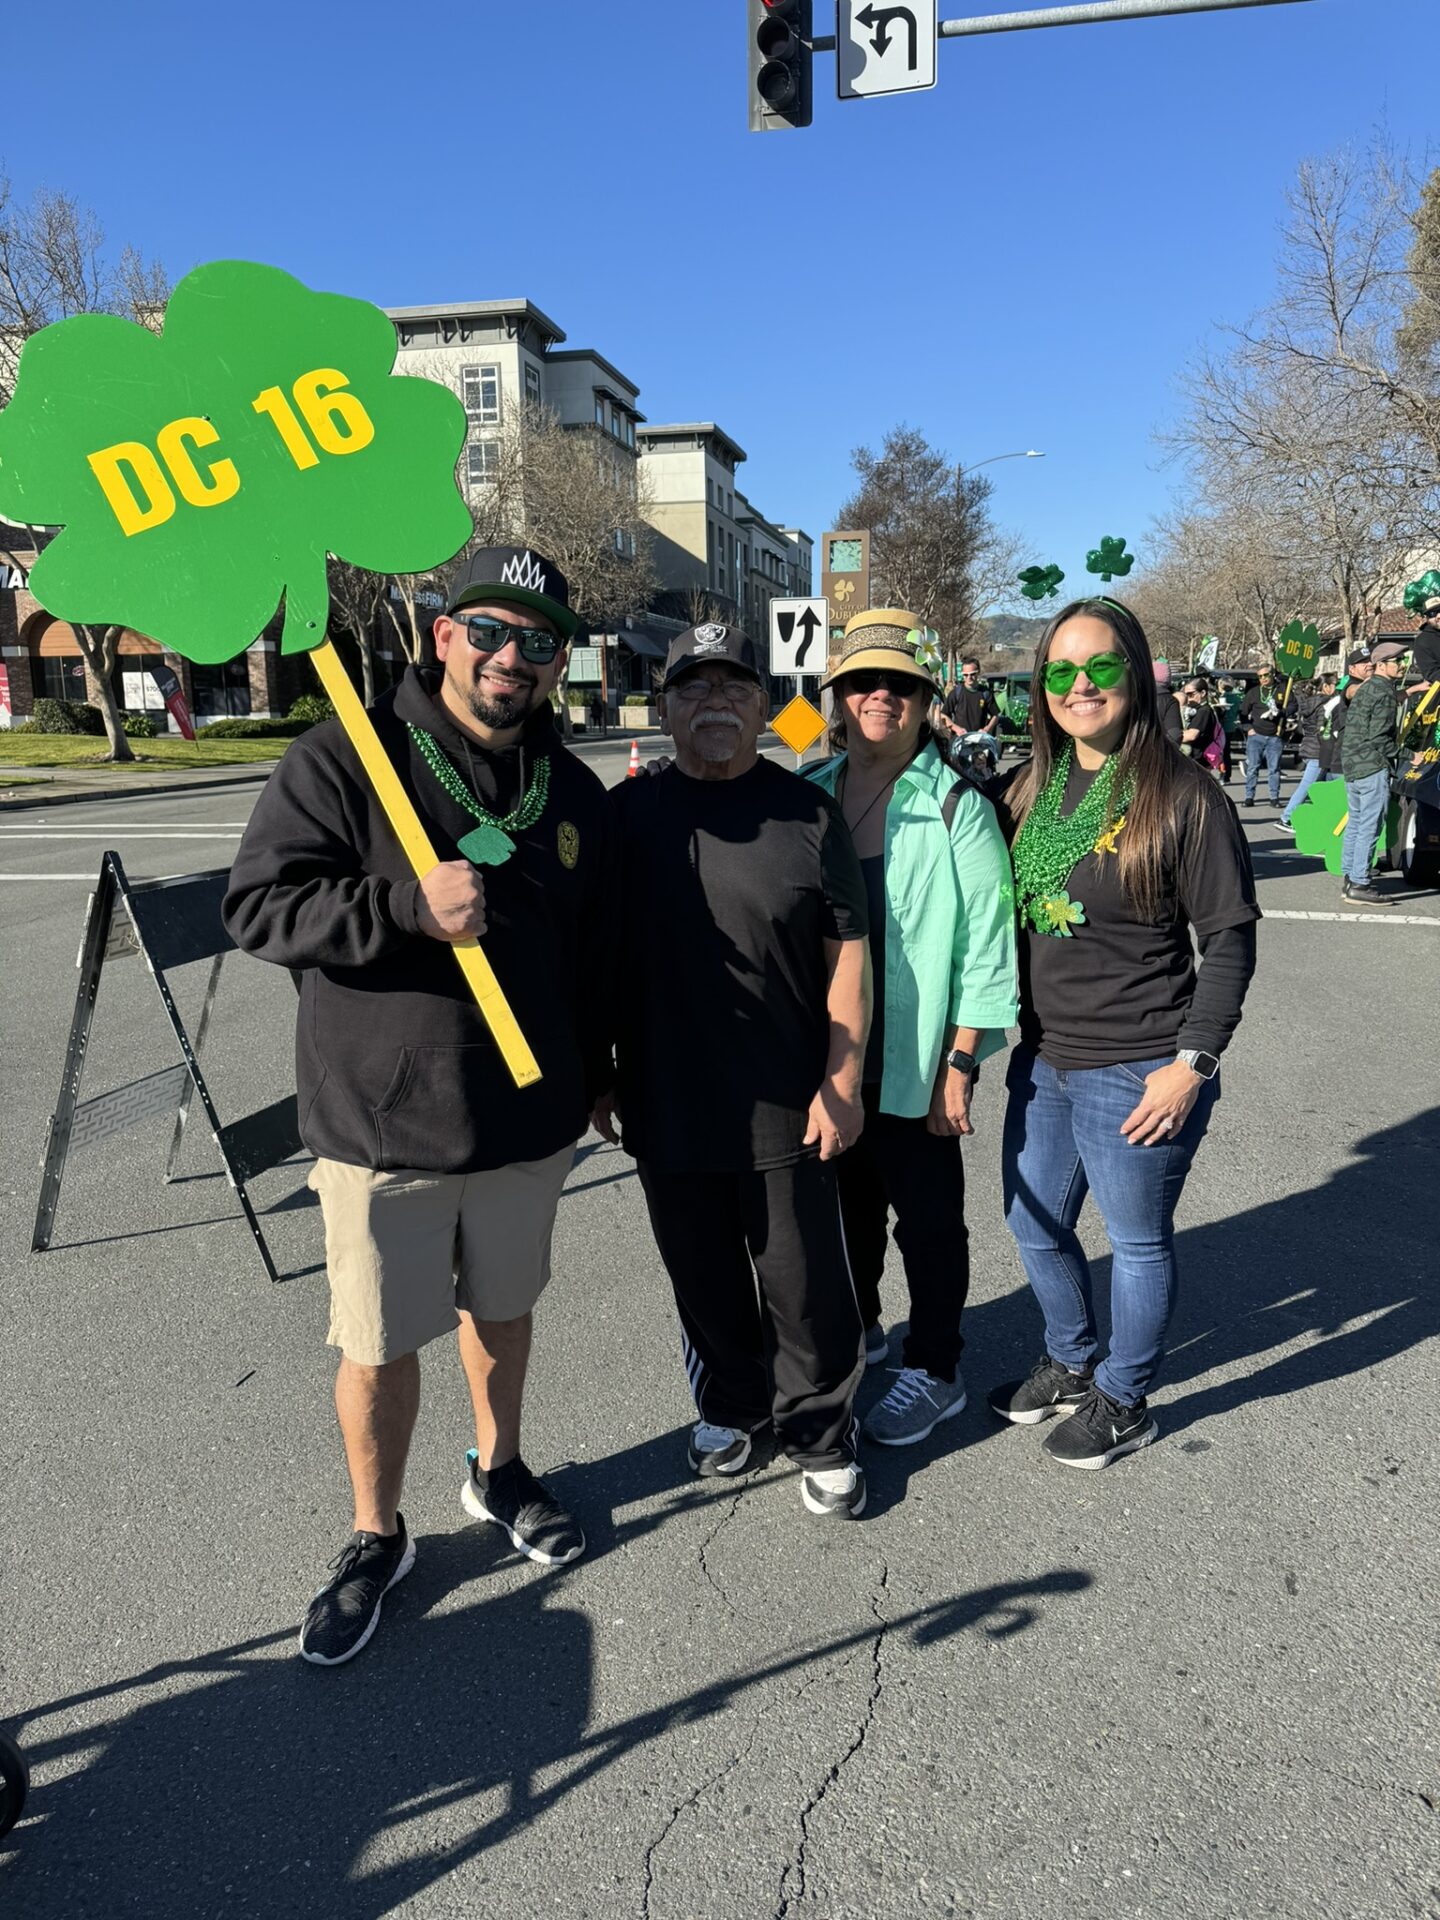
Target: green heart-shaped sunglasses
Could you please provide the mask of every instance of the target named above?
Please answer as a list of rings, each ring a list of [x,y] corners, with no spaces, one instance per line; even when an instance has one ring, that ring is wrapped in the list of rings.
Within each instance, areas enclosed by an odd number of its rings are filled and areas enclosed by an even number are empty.
[[[1068,695],[1081,671],[1097,689],[1107,690],[1116,686],[1128,671],[1128,661],[1123,654],[1116,652],[1101,652],[1081,663],[1065,660],[1047,661],[1042,676],[1046,692],[1058,696]]]

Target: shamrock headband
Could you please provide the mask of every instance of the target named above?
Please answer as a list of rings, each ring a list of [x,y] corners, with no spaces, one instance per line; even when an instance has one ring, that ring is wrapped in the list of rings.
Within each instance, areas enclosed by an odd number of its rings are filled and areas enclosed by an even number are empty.
[[[1122,536],[1103,536],[1099,546],[1087,552],[1085,569],[1108,585],[1115,576],[1124,577],[1130,573],[1136,556],[1126,551],[1126,539]],[[1022,595],[1036,601],[1057,596],[1059,585],[1066,577],[1063,570],[1053,563],[1046,566],[1037,565],[1026,568],[1018,576]],[[1117,602],[1106,600],[1106,605],[1119,606]]]

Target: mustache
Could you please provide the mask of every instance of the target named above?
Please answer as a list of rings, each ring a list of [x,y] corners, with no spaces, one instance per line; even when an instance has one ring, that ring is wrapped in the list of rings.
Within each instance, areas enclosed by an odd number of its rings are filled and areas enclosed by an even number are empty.
[[[741,729],[741,721],[732,713],[722,711],[700,716],[692,723],[692,730],[698,730],[705,727],[724,726],[737,730]]]

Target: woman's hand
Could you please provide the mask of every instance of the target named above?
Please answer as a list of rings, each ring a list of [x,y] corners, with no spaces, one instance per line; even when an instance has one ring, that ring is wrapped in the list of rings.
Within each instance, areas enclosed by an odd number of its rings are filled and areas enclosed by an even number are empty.
[[[926,1126],[930,1134],[945,1137],[974,1134],[974,1127],[970,1117],[970,1105],[973,1080],[971,1074],[958,1072],[943,1060],[933,1090]]]
[[[1178,1060],[1153,1071],[1145,1078],[1146,1093],[1119,1130],[1131,1145],[1150,1146],[1172,1140],[1179,1134],[1205,1080],[1183,1062]]]
[[[599,1096],[596,1100],[590,1116],[591,1125],[600,1136],[611,1144],[618,1146],[623,1144],[618,1127],[620,1119],[616,1094],[613,1090]]]

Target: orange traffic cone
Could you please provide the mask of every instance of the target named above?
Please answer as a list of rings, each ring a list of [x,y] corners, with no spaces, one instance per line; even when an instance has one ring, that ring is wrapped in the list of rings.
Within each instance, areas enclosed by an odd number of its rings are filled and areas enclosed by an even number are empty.
[[[640,753],[638,740],[632,740],[631,751],[627,778],[633,778],[638,776],[640,769]]]

